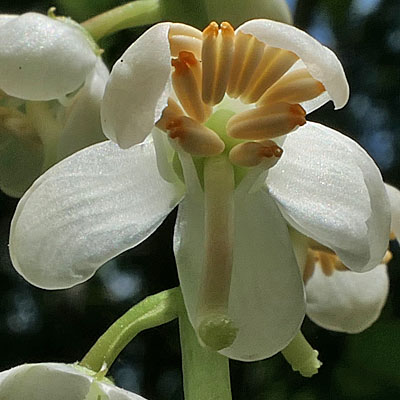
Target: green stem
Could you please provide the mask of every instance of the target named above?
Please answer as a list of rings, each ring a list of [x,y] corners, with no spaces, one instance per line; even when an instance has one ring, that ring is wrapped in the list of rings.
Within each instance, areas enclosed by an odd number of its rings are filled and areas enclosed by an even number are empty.
[[[283,355],[294,371],[298,371],[302,376],[306,377],[310,377],[317,373],[319,368],[322,364],[318,359],[318,351],[313,349],[304,337],[300,331],[286,348],[281,351]]]
[[[159,0],[136,0],[105,12],[86,21],[81,24],[92,36],[96,41],[103,37],[124,29],[152,24],[162,20],[162,16],[160,2]]]
[[[185,400],[232,400],[231,394],[229,368],[229,362],[228,358],[221,355],[216,352],[200,346],[199,342],[188,318],[185,310],[183,310],[179,317],[182,357],[183,376]]]
[[[97,372],[104,366],[108,369],[120,353],[131,340],[141,331],[167,323],[178,317],[178,311],[182,308],[182,301],[180,287],[170,289],[148,297],[133,307],[119,319],[113,323],[110,327],[97,341],[85,356],[79,364],[85,367]]]

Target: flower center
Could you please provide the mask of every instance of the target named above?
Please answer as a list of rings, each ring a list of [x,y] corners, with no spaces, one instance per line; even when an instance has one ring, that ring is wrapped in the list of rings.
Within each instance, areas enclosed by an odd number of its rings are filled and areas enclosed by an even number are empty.
[[[233,153],[230,157],[232,163],[241,166],[250,167],[258,165],[266,159],[277,156],[278,152],[269,150],[273,144],[269,141],[286,134],[305,124],[305,110],[298,104],[320,96],[325,90],[323,84],[315,80],[300,61],[297,55],[288,50],[271,47],[263,43],[252,35],[234,31],[230,23],[224,22],[219,26],[213,21],[201,32],[194,28],[183,24],[172,24],[169,33],[171,54],[173,94],[157,126],[166,132],[189,154],[197,156],[212,156],[222,153],[225,147],[217,138],[222,133],[205,128],[204,124],[213,113],[215,106],[221,107],[226,96],[239,102],[242,110],[230,119],[226,127],[226,135],[244,141],[250,140],[252,144],[233,151],[233,147],[226,150]]]

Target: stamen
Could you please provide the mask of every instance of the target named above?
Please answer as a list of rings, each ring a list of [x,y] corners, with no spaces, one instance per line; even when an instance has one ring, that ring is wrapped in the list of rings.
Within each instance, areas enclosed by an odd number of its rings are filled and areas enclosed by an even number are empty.
[[[253,35],[245,34],[240,31],[235,38],[235,45],[232,68],[227,89],[227,92],[231,97],[236,98],[240,96],[247,87],[264,53],[264,44],[256,39]]]
[[[225,145],[224,143],[215,132],[191,118],[184,116],[180,116],[169,120],[165,125],[171,139],[177,140],[182,149],[188,153],[195,156],[210,156],[217,155],[223,152]]]
[[[188,51],[194,54],[197,59],[200,59],[201,55],[202,41],[202,32],[197,29],[185,24],[175,23],[171,25],[169,32],[169,37],[170,49],[172,57],[177,57],[180,51]]]
[[[17,136],[24,136],[25,138],[29,136],[35,136],[35,130],[32,124],[29,119],[25,114],[18,110],[14,108],[8,107],[0,107],[0,131],[11,133]]]
[[[392,255],[391,251],[387,250],[384,257],[382,261],[383,264],[386,264],[390,262],[393,257],[393,253]]]
[[[312,276],[314,272],[315,268],[315,264],[317,260],[317,256],[316,256],[315,252],[308,248],[307,252],[307,256],[305,265],[303,273],[303,279],[304,283],[307,283],[308,281]]]
[[[194,119],[200,122],[204,122],[208,118],[212,111],[211,107],[206,105],[202,101],[200,90],[201,86],[201,67],[199,62],[191,52],[181,51],[177,59],[171,59],[172,64],[175,69],[172,75],[172,81],[175,92],[179,100],[187,114]]]
[[[261,61],[253,74],[252,78],[243,94],[242,93],[241,100],[245,103],[253,103],[257,102],[264,92],[283,76],[292,66],[298,59],[297,55],[290,51],[271,47],[266,47]]]
[[[230,119],[227,124],[227,132],[229,136],[241,139],[254,140],[271,139],[288,133],[294,130],[296,127],[304,125],[306,121],[305,117],[306,113],[300,105],[292,105],[285,103],[278,103],[267,106],[256,108],[237,114]]]
[[[270,104],[276,102],[299,103],[315,98],[325,91],[324,85],[320,82],[314,79],[306,69],[299,69],[285,75],[271,87],[270,87],[260,99],[258,103],[259,105]]]
[[[215,22],[211,22],[203,31],[202,63],[203,73],[202,96],[204,103],[211,105],[217,104],[223,99],[226,89],[232,65],[234,46],[234,29],[229,23],[225,22],[221,23],[220,30]]]
[[[167,105],[167,107],[163,110],[162,115],[160,119],[156,124],[156,126],[160,129],[164,131],[166,131],[166,127],[169,121],[176,118],[184,115],[184,112],[180,106],[170,97],[169,97]]]
[[[233,258],[234,224],[234,202],[233,197],[235,188],[233,167],[225,157],[213,157],[205,159],[204,172],[205,218],[205,258],[199,297],[197,321],[199,336],[206,345],[216,350],[222,349],[231,345],[235,339],[237,330],[228,315],[228,308]]]
[[[253,167],[258,165],[263,162],[266,169],[273,167],[282,155],[283,151],[276,143],[270,140],[259,142],[248,142],[239,144],[233,147],[229,154],[229,158],[232,163],[239,166],[248,167]]]

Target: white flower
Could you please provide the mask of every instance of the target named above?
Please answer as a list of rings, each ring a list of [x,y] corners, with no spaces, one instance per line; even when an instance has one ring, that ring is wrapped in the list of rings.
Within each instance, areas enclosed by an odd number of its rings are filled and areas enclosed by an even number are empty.
[[[387,299],[389,288],[389,278],[386,264],[392,259],[392,254],[388,250],[380,264],[370,271],[363,273],[352,272],[347,269],[335,254],[317,243],[313,242],[307,246],[308,241],[305,237],[296,242],[303,242],[303,248],[297,245],[296,253],[300,265],[303,265],[303,277],[306,283],[307,314],[312,321],[323,328],[339,332],[358,333],[370,327],[378,318]],[[391,239],[399,238],[400,206],[400,191],[385,183],[386,190],[389,197],[391,209]]]
[[[21,15],[0,15],[0,188],[11,196],[20,197],[38,176],[57,161],[82,148],[105,139],[102,133],[100,119],[100,103],[108,76],[107,68],[96,54],[94,46],[78,25],[68,20],[63,21],[35,13],[28,13]]]
[[[53,289],[69,287],[87,280],[108,260],[143,241],[157,228],[172,209],[180,202],[174,237],[174,248],[183,295],[190,319],[202,340],[225,355],[235,359],[250,361],[272,356],[286,346],[297,333],[305,314],[305,292],[286,223],[337,253],[348,268],[359,272],[368,271],[380,263],[388,245],[390,214],[386,192],[378,169],[369,156],[352,140],[331,129],[315,123],[306,123],[304,109],[311,110],[332,99],[338,108],[347,102],[348,87],[341,65],[334,54],[305,33],[291,26],[266,20],[254,20],[243,25],[234,32],[228,24],[210,24],[203,33],[182,24],[159,24],[149,30],[129,48],[113,68],[102,105],[103,126],[107,135],[127,151],[110,142],[92,146],[59,163],[36,181],[19,203],[11,226],[10,249],[12,261],[18,272],[36,286]]]
[[[0,399],[17,400],[27,399],[32,400],[141,400],[145,399],[138,395],[119,388],[114,385],[107,379],[100,379],[96,377],[95,373],[87,369],[76,365],[57,363],[42,363],[38,364],[24,364],[0,373]]]

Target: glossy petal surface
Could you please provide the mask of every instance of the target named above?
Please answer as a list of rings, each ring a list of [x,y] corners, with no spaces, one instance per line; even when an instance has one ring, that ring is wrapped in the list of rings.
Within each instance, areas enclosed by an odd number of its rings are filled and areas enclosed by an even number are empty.
[[[295,229],[334,250],[347,267],[356,271],[368,271],[380,263],[387,249],[390,226],[390,207],[380,173],[374,162],[358,144],[349,138],[331,129],[317,123],[308,123],[295,132],[288,135],[283,146],[284,152],[282,158],[270,172],[266,182],[270,192],[277,202],[285,218]]]
[[[101,110],[103,129],[106,136],[117,143],[123,148],[127,148],[135,144],[142,142],[151,131],[166,105],[169,93],[171,64],[168,36],[170,23],[158,24],[151,28],[130,46],[114,65],[105,92]]]
[[[379,316],[386,300],[389,288],[389,282],[386,265],[382,264],[372,270],[364,273],[360,273],[348,271],[334,271],[331,276],[326,276],[320,267],[316,267],[312,276],[307,283],[306,287],[307,303],[307,314],[311,320],[323,328],[339,332],[358,333],[364,330],[374,323]]]
[[[232,346],[220,352],[233,359],[252,361],[272,356],[286,346],[298,331],[304,316],[304,296],[302,282],[285,223],[272,199],[260,191],[253,194],[249,194],[238,191],[235,197],[235,228],[234,259],[229,306],[228,312],[238,329],[238,335]],[[187,194],[179,209],[174,238],[174,247],[180,280],[185,302],[191,322],[195,325],[197,302],[204,255],[204,240],[203,201],[201,197]]]
[[[391,229],[394,234],[399,241],[400,237],[400,191],[396,188],[390,185],[386,184],[385,185],[388,194],[391,208]]]
[[[12,18],[6,23],[0,25],[0,88],[9,95],[29,100],[48,100],[62,97],[78,88],[85,80],[90,71],[94,68],[97,58],[88,41],[79,29],[43,15],[35,13],[26,13],[16,18]]]
[[[153,143],[149,141],[124,152],[111,142],[105,142],[91,147],[77,153],[58,164],[37,180],[20,201],[12,222],[10,237],[10,253],[14,267],[27,280],[37,286],[50,289],[65,288],[73,286],[90,278],[101,265],[118,254],[138,244],[145,239],[154,231],[182,197],[182,191],[177,187],[162,180],[157,169]]]

